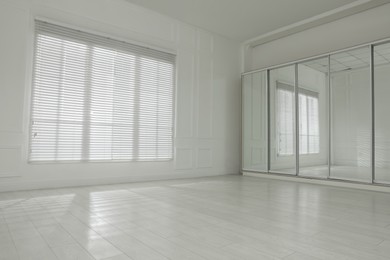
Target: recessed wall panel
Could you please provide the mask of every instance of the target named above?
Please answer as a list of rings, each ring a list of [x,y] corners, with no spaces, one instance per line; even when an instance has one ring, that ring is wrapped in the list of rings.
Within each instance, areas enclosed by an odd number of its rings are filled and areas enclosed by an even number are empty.
[[[193,150],[190,148],[176,148],[175,161],[175,169],[182,170],[189,170],[193,168]]]
[[[213,60],[208,56],[203,54],[199,55],[198,80],[198,93],[199,97],[198,110],[198,137],[207,138],[212,137],[212,132],[213,108]]]
[[[0,177],[6,177],[17,176],[19,175],[18,170],[18,165],[20,164],[21,156],[21,152],[20,147],[0,147]]]
[[[267,165],[267,79],[266,81],[267,73],[265,72],[258,72],[243,77],[242,93],[243,97],[243,108],[242,106],[243,118],[243,169],[264,172],[268,170]]]
[[[194,84],[194,74],[195,58],[193,53],[185,51],[180,51],[177,58],[178,66],[178,70],[177,99],[177,120],[176,133],[177,137],[193,137],[193,124],[194,120],[193,116]]]
[[[0,45],[0,72],[0,131],[11,132],[22,132],[23,121],[22,123],[24,101],[25,71],[26,65],[26,45],[29,20],[26,12],[16,8],[0,3],[0,32],[1,36]]]
[[[211,148],[199,148],[198,150],[198,154],[197,158],[198,162],[198,168],[212,168],[212,152]]]

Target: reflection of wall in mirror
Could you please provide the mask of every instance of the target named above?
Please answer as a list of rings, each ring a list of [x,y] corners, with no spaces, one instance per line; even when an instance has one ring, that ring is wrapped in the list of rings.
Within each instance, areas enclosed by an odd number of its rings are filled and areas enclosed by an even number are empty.
[[[332,104],[333,108],[332,119],[332,165],[350,166],[370,167],[371,163],[371,111],[370,88],[370,77],[368,68],[339,72],[331,77],[332,89]],[[376,116],[375,120],[376,134],[376,167],[381,168],[390,168],[390,121],[388,120],[390,89],[389,87],[390,77],[390,64],[380,66],[375,68],[375,110]]]

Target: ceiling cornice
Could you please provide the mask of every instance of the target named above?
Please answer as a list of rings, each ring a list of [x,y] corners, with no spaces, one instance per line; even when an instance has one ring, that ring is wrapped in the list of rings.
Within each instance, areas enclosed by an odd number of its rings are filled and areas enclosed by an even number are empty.
[[[390,0],[360,0],[343,6],[316,16],[312,17],[290,25],[278,29],[251,39],[244,42],[244,46],[253,47],[285,37],[308,29],[328,23],[345,17],[365,11],[385,4],[390,3]]]

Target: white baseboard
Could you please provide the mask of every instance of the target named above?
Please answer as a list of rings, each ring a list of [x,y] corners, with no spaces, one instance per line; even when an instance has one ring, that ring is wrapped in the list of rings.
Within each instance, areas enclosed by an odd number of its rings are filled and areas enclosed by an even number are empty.
[[[245,176],[279,180],[306,183],[324,185],[336,187],[350,188],[357,189],[373,191],[384,192],[390,193],[390,186],[384,186],[376,184],[372,184],[354,183],[345,181],[337,180],[331,179],[333,180],[328,180],[314,179],[294,176],[290,176],[286,175],[286,176],[274,174],[248,172],[244,171],[241,173]]]
[[[48,180],[20,181],[4,183],[0,183],[0,192],[16,191],[57,188],[76,187],[82,186],[103,185],[119,184],[140,182],[155,181],[159,181],[181,179],[207,177],[238,174],[238,173],[221,172],[211,171],[205,172],[197,172],[182,174],[177,173],[160,175],[131,176],[119,177],[92,178],[76,179]]]

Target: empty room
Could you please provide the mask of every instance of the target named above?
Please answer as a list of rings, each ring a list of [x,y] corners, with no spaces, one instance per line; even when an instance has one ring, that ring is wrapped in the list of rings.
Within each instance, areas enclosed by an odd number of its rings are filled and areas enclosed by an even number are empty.
[[[0,0],[0,260],[233,260],[308,260],[390,260],[390,0],[38,0]]]

